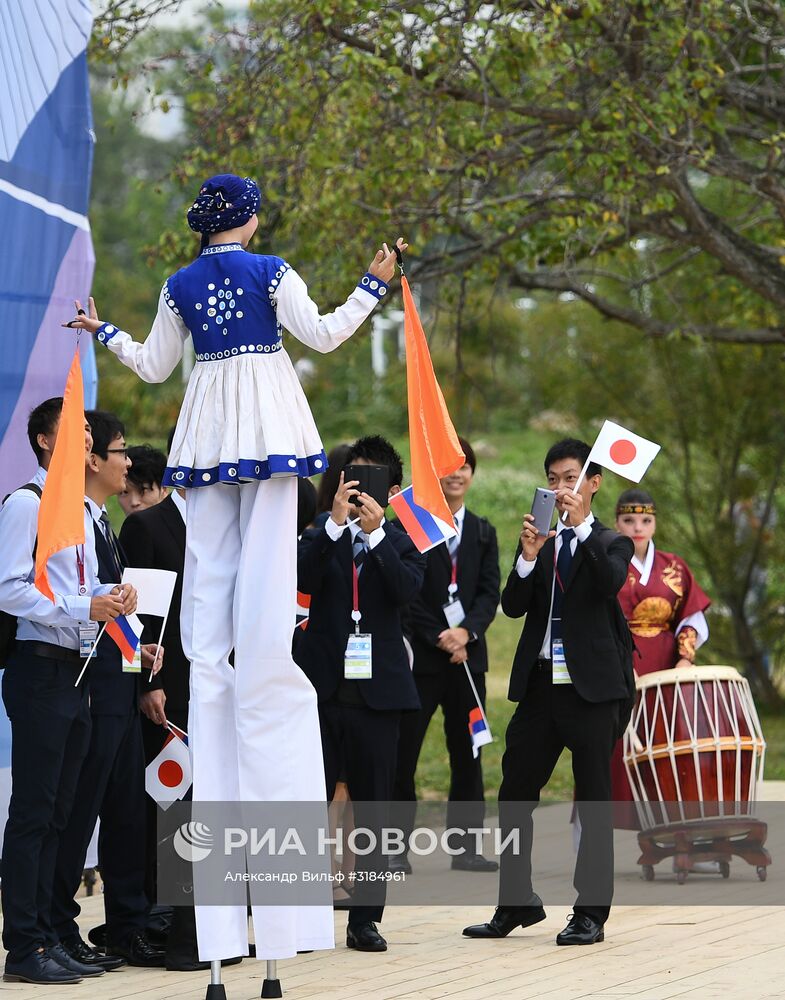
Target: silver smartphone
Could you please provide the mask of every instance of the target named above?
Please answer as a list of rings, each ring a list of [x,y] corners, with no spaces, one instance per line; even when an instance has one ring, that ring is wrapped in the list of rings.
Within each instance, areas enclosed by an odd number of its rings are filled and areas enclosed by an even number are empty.
[[[553,490],[537,487],[535,492],[531,510],[534,520],[534,524],[539,535],[543,536],[547,536],[551,528],[555,506],[556,496]]]

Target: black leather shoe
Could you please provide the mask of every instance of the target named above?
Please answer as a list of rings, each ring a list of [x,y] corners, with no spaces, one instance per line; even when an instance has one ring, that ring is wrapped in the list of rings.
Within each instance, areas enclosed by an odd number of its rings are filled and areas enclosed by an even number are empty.
[[[176,972],[184,972],[207,971],[212,967],[210,961],[200,961],[195,955],[188,958],[176,957],[166,959],[165,967],[167,971]],[[225,967],[239,964],[242,960],[242,956],[238,956],[231,958],[221,960],[221,966]]]
[[[368,952],[383,952],[387,950],[387,942],[379,933],[375,923],[369,922],[348,927],[346,941],[347,948]]]
[[[486,859],[481,854],[467,854],[453,857],[450,867],[454,870],[473,872],[496,872],[499,867],[498,862]]]
[[[406,855],[401,854],[399,855],[393,855],[388,858],[388,869],[390,872],[397,873],[412,874],[412,867]]]
[[[556,940],[557,945],[588,945],[604,941],[604,934],[603,925],[587,914],[583,913],[572,913],[564,930],[557,935]]]
[[[114,971],[126,966],[126,961],[118,956],[106,956],[97,949],[89,947],[80,937],[66,939],[60,942],[65,951],[75,960],[85,966],[97,967],[106,971]]]
[[[130,966],[165,968],[165,952],[153,947],[141,932],[136,931],[123,944],[114,944],[107,941],[107,955],[119,956],[125,959]]]
[[[92,978],[104,975],[106,970],[93,964],[91,965],[83,964],[73,958],[60,942],[58,944],[51,946],[47,949],[49,955],[59,964],[70,972],[84,978]]]
[[[3,978],[4,982],[13,983],[17,982],[41,985],[53,985],[74,984],[83,981],[81,976],[65,968],[45,951],[35,951],[18,962],[6,961]]]
[[[88,939],[97,949],[105,949],[106,945],[106,925],[105,923],[92,928],[88,932]]]
[[[463,935],[472,938],[504,938],[516,927],[527,927],[544,920],[546,915],[539,897],[533,893],[530,903],[524,907],[511,907],[501,906],[497,907],[493,917],[488,923],[467,926],[463,931]]]

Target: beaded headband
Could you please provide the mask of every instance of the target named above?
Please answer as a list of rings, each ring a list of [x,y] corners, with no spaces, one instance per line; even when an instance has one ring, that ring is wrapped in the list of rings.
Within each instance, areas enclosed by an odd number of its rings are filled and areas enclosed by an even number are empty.
[[[616,511],[617,516],[628,514],[639,514],[656,515],[656,507],[654,503],[627,503],[622,505],[617,506]]]

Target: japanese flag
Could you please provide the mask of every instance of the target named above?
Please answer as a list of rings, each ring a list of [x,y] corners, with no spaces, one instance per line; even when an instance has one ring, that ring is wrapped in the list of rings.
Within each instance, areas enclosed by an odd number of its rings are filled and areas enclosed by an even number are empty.
[[[589,460],[633,482],[640,482],[649,466],[660,450],[661,446],[635,434],[614,422],[605,420],[591,451]]]
[[[145,787],[147,792],[162,809],[166,810],[174,802],[181,799],[192,785],[192,775],[189,751],[185,740],[170,732],[162,750],[147,767],[145,773]]]

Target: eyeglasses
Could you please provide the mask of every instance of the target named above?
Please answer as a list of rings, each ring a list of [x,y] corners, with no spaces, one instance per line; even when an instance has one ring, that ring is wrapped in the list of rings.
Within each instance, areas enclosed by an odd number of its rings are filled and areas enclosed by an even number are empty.
[[[122,454],[123,456],[127,456],[128,447],[123,448],[107,449],[107,454]]]

